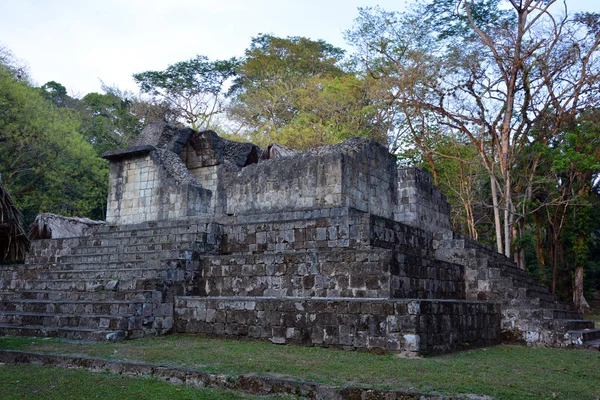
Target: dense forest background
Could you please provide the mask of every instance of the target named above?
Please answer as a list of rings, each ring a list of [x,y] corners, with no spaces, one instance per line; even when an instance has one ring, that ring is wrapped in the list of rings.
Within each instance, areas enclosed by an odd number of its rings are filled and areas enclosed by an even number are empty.
[[[159,120],[203,130],[209,128],[232,140],[249,141],[262,146],[275,142],[300,150],[335,143],[353,136],[369,137],[386,145],[398,158],[399,165],[416,165],[429,170],[451,204],[453,229],[495,247],[560,295],[572,298],[578,309],[586,308],[586,297],[600,295],[600,15],[596,13],[570,14],[567,9],[548,11],[562,2],[554,0],[431,0],[414,4],[409,11],[401,13],[374,8],[360,9],[354,25],[345,34],[353,50],[349,53],[324,41],[298,37],[279,38],[265,33],[251,39],[244,57],[213,61],[202,55],[173,64],[162,71],[143,71],[133,75],[140,92],[132,93],[105,86],[102,93],[89,93],[79,98],[70,96],[61,83],[52,81],[38,87],[31,82],[26,66],[6,48],[0,48],[0,177],[2,185],[11,193],[28,224],[41,212],[101,219],[105,218],[108,164],[99,157],[106,150],[126,147],[148,123]]]

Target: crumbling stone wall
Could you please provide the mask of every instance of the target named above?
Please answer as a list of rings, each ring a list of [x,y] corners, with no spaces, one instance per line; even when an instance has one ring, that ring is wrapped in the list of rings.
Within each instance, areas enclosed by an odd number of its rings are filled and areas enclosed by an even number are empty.
[[[298,210],[320,208],[328,208],[340,206],[342,202],[342,172],[341,153],[310,157],[300,155],[269,160],[246,167],[238,173],[227,176],[225,200],[226,204],[224,213],[228,215],[235,215],[251,213],[274,212],[285,210]]]
[[[175,307],[175,313],[181,317],[176,320],[175,328],[177,332],[191,332],[218,336],[247,337],[269,340],[274,343],[294,343],[353,349],[372,349],[392,351],[412,355],[438,353],[497,344],[499,340],[499,304],[475,302],[431,300],[354,299],[342,298],[332,299],[233,297],[178,297]]]
[[[283,156],[260,161],[261,150],[252,144],[234,142],[220,138],[212,131],[197,132],[162,123],[155,123],[146,128],[138,138],[135,146],[128,150],[106,153],[104,157],[112,160],[109,200],[109,223],[133,223],[206,214],[218,216],[232,215],[237,216],[269,213],[317,210],[348,207],[377,216],[405,223],[432,231],[449,229],[449,206],[444,197],[432,184],[428,174],[418,169],[396,169],[396,160],[385,147],[371,140],[352,138],[342,143],[298,153],[286,152]],[[167,188],[174,195],[168,200],[154,198],[159,190],[168,186],[169,182],[175,183]],[[151,160],[139,159],[140,149],[144,149]],[[199,198],[202,204],[194,209],[195,198]]]
[[[295,342],[347,348],[389,350],[413,354],[443,352],[498,343],[501,331],[531,342],[580,344],[600,336],[600,331],[590,332],[591,321],[584,321],[499,253],[450,232],[449,206],[426,172],[414,168],[396,169],[396,161],[381,144],[359,138],[301,153],[271,147],[267,156],[261,158],[257,146],[220,139],[213,131],[197,132],[159,123],[146,128],[133,148],[104,153],[111,162],[108,225],[91,230],[91,243],[77,242],[86,247],[72,247],[75,241],[55,241],[33,253],[36,263],[0,275],[0,288],[38,288],[65,297],[69,290],[91,291],[114,270],[121,274],[117,290],[135,291],[153,288],[160,292],[161,306],[135,306],[117,319],[100,315],[116,327],[128,323],[133,336],[168,331],[174,319],[177,331],[220,335],[265,338],[277,343]],[[84,321],[78,334],[93,338],[106,332],[89,331],[84,315],[69,321]],[[88,270],[91,263],[103,263],[107,271]],[[149,330],[144,327],[144,317],[158,323]],[[5,317],[12,321],[28,321],[15,313]],[[9,327],[9,332],[25,330]]]
[[[104,157],[111,160],[109,175],[109,193],[107,209],[107,224],[133,224],[149,221],[168,220],[209,214],[212,193],[202,188],[186,170],[177,169],[178,165],[173,163],[172,158],[169,153],[163,153],[149,146],[122,151],[116,151],[105,153]]]
[[[322,250],[259,254],[213,256],[201,258],[200,267],[201,275],[199,287],[201,295],[214,296],[268,296],[281,298],[290,296],[299,297],[333,297],[386,298],[390,297],[390,270],[392,262],[392,256],[390,251],[373,249],[369,250],[357,250],[347,249],[343,251],[326,251]]]
[[[460,265],[438,260],[432,257],[431,246],[433,235],[429,232],[387,219],[348,208],[327,210],[330,216],[316,217],[310,212],[279,213],[269,214],[262,223],[258,216],[252,216],[252,222],[237,223],[226,228],[227,241],[223,251],[237,255],[232,257],[225,256],[204,261],[205,295],[300,296],[341,297],[465,299],[464,268]]]
[[[227,198],[225,193],[226,179],[227,174],[236,174],[243,168],[258,162],[261,155],[261,149],[249,143],[239,143],[220,138],[215,132],[210,131],[195,132],[190,135],[188,141],[180,154],[182,162],[201,186],[213,193],[211,205],[214,214],[223,214]]]
[[[229,174],[225,183],[226,191],[225,199],[226,203],[225,214],[232,215],[341,207],[351,207],[358,210],[389,218],[394,215],[396,170],[394,157],[389,154],[385,147],[375,142],[358,138],[354,138],[340,144],[324,147],[266,161],[246,167],[236,174]]]
[[[418,227],[430,232],[451,231],[450,216],[450,206],[446,199],[446,197],[438,188],[433,185],[432,177],[429,173],[418,168],[402,168],[397,171],[398,182],[397,186],[398,192],[398,199],[394,213],[394,219],[405,224]]]

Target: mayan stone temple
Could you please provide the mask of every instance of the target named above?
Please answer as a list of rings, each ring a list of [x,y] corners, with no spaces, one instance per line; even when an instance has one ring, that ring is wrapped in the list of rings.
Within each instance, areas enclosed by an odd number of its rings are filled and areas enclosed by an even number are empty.
[[[497,344],[504,340],[520,341],[535,345],[584,346],[600,339],[600,331],[508,260],[488,247],[450,231],[449,205],[426,172],[416,168],[397,168],[396,158],[374,141],[359,138],[295,154],[275,145],[265,149],[220,138],[212,131],[198,132],[157,122],[144,130],[133,147],[103,154],[111,164],[106,224],[87,224],[77,238],[48,233],[51,238],[36,241],[24,264],[3,266],[1,280],[0,335],[54,336],[73,339],[113,340],[181,332],[232,338],[254,338],[273,342],[393,352],[409,355],[446,352]]]

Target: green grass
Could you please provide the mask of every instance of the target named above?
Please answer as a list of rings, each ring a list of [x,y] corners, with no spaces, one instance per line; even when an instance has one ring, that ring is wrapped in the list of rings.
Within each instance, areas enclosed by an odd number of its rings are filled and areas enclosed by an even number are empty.
[[[0,365],[0,395],[3,400],[30,399],[136,399],[194,399],[217,400],[231,400],[248,398],[234,392],[202,388],[202,389],[173,385],[150,377],[135,378],[106,373],[95,373],[81,370],[61,369],[47,366],[27,365]]]
[[[501,346],[464,352],[448,355],[415,359],[404,359],[389,355],[377,355],[368,353],[292,346],[278,346],[262,342],[213,339],[174,335],[170,336],[113,343],[64,343],[54,340],[14,338],[0,338],[0,347],[50,353],[73,354],[110,359],[146,362],[156,364],[180,366],[229,375],[249,373],[345,385],[359,385],[384,388],[406,389],[447,394],[471,393],[492,396],[499,399],[537,399],[541,398],[594,399],[600,396],[600,352],[562,349],[538,349],[516,346]]]

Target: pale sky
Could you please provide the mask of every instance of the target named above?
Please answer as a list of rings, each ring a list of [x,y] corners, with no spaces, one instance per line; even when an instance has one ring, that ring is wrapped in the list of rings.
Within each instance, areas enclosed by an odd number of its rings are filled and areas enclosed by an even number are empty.
[[[89,92],[101,92],[100,80],[123,89],[136,91],[137,87],[131,78],[131,74],[151,70],[163,70],[170,64],[192,58],[199,54],[218,59],[242,56],[252,37],[260,33],[269,33],[280,37],[301,36],[323,40],[340,47],[347,47],[342,33],[351,27],[358,14],[357,8],[380,5],[384,10],[401,11],[408,0],[148,0],[0,0],[0,46],[5,46],[19,59],[27,63],[34,82],[40,85],[53,80],[65,85],[71,95],[84,95]],[[600,0],[567,0],[568,10],[600,12]]]

